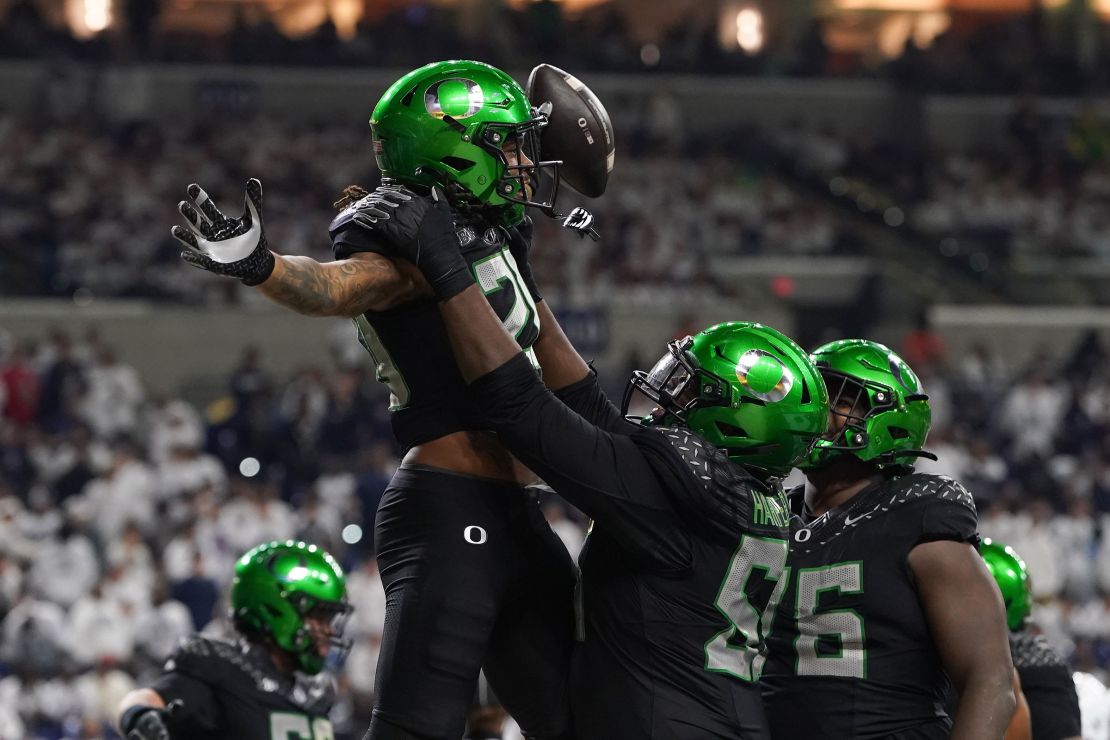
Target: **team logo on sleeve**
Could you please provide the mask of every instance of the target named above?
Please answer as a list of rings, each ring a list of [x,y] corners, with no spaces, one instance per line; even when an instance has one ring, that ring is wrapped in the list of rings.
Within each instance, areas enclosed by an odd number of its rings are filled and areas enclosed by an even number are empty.
[[[739,358],[736,365],[736,374],[739,381],[751,395],[765,402],[777,402],[783,400],[789,393],[794,383],[794,378],[791,372],[769,353],[758,349],[750,349]]]
[[[472,80],[461,78],[451,78],[440,81],[429,87],[424,96],[425,108],[430,115],[438,119],[448,116],[458,120],[473,116],[481,110],[485,103],[485,96],[480,86]]]

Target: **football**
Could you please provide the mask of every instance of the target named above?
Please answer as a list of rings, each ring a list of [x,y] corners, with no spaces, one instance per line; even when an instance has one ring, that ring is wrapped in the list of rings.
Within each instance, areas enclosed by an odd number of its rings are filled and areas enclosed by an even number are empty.
[[[540,64],[531,71],[526,88],[529,99],[537,108],[546,103],[551,103],[548,123],[541,133],[540,150],[544,160],[561,160],[560,178],[576,191],[593,199],[604,193],[609,175],[614,165],[615,143],[611,121],[606,109],[596,95],[576,77],[550,64]]]

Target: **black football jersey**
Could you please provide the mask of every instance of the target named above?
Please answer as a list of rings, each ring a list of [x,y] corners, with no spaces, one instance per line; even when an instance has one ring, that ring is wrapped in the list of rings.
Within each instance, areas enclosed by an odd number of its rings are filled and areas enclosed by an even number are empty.
[[[1081,717],[1077,693],[1070,669],[1062,657],[1055,651],[1044,637],[1027,632],[1010,633],[1011,655],[1030,709],[1033,740],[1056,740],[1081,736]]]
[[[782,488],[767,488],[697,436],[687,431],[646,429],[633,434],[633,440],[667,492],[667,503],[653,519],[639,515],[646,501],[631,501],[626,516],[616,511],[595,522],[580,558],[585,634],[576,656],[572,688],[578,736],[584,740],[620,738],[660,740],[767,737],[756,683],[762,670],[763,632],[771,616],[767,608],[784,582],[789,516]],[[714,485],[734,496],[738,509],[730,513],[714,510]]]
[[[790,493],[795,519],[788,561],[789,581],[776,610],[768,641],[768,654],[763,676],[764,700],[773,737],[792,740],[815,738],[947,738],[952,724],[943,707],[949,683],[933,643],[907,560],[911,550],[920,543],[941,539],[977,543],[977,517],[972,497],[959,483],[942,476],[913,474],[875,483],[844,504],[816,518],[807,515],[801,488]]]
[[[195,635],[184,640],[167,661],[163,674],[150,686],[168,703],[179,700],[182,704],[173,714],[169,724],[173,739],[282,740],[333,740],[334,733],[327,715],[334,700],[333,684],[328,674],[288,676],[277,671],[266,649],[243,639],[224,641]]]
[[[520,354],[475,381],[470,387],[487,420],[510,451],[558,493],[595,520],[579,560],[582,631],[572,662],[571,694],[576,740],[763,740],[768,734],[758,684],[766,629],[777,594],[783,589],[790,521],[782,486],[765,484],[688,430],[646,427],[623,420],[601,392],[593,375],[554,394],[543,386],[524,355]]]
[[[460,374],[435,299],[429,298],[410,302],[383,312],[367,312],[355,319],[359,340],[371,356],[378,378],[391,392],[391,420],[394,433],[403,450],[459,430],[481,428]],[[456,215],[456,232],[460,247],[488,301],[505,326],[534,361],[530,348],[539,336],[539,319],[534,302],[524,285],[515,261],[507,246],[508,235],[503,227],[488,222],[478,215]],[[389,256],[392,251],[370,232],[351,220],[357,201],[339,214],[329,226],[336,259],[344,259],[357,252],[369,251]]]

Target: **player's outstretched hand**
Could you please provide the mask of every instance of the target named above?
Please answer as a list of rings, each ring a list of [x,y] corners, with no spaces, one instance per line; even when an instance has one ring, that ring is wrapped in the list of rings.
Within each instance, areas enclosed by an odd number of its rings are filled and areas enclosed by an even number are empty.
[[[262,221],[262,189],[259,179],[252,178],[247,181],[243,215],[236,219],[227,217],[217,208],[204,190],[197,184],[190,184],[187,189],[188,200],[179,202],[178,207],[188,226],[172,226],[171,233],[186,249],[181,253],[182,259],[194,266],[221,275],[237,278],[247,285],[257,285],[265,281],[273,271],[275,262],[274,256],[268,249]]]
[[[460,253],[451,210],[442,191],[435,187],[428,196],[420,195],[401,185],[388,184],[381,186],[355,204],[352,221],[383,238],[395,256],[408,260],[419,268],[440,301],[445,301],[473,284],[474,280],[466,261]]]

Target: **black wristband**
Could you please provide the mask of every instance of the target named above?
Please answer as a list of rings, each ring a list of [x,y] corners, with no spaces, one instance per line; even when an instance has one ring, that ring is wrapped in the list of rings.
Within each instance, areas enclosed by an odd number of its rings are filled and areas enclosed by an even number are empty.
[[[263,237],[258,246],[243,262],[243,269],[247,274],[240,277],[241,282],[248,286],[256,286],[266,281],[274,270],[276,262],[274,255],[267,247],[265,237]]]
[[[428,250],[426,259],[421,254],[421,261],[418,265],[435,293],[437,300],[444,302],[460,293],[475,283],[475,278],[466,260],[458,250],[457,238],[453,230],[434,232],[425,238],[420,250]]]
[[[119,723],[122,736],[126,737],[135,727],[140,718],[148,712],[155,712],[159,711],[157,708],[146,705],[131,705],[121,714]]]

